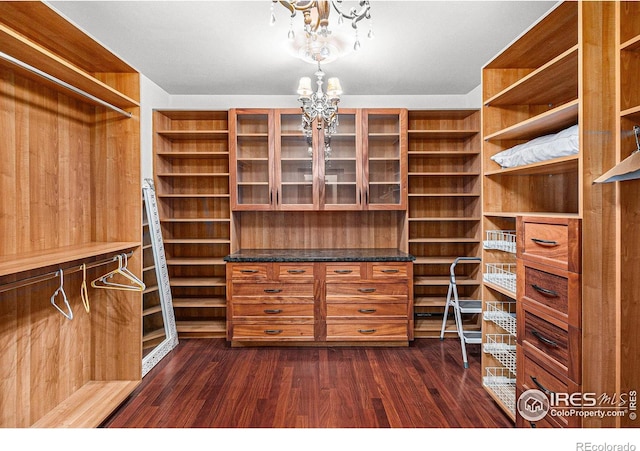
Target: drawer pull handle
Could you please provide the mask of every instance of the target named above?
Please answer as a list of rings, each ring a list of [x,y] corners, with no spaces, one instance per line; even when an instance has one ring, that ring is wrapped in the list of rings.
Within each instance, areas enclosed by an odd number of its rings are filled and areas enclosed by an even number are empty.
[[[268,329],[263,331],[265,332],[263,333],[270,335],[276,335],[281,333],[284,331],[281,329]]]
[[[334,273],[339,274],[349,274],[353,272],[352,270],[346,269],[344,270],[334,270]]]
[[[282,310],[280,309],[266,309],[265,308],[264,313],[269,314],[278,314],[282,312]]]
[[[300,269],[290,269],[286,271],[290,274],[301,274],[306,272],[306,270]]]
[[[364,293],[372,293],[376,291],[376,288],[361,288],[357,291]]]
[[[535,284],[530,285],[537,291],[543,294],[544,295],[551,297],[558,297],[558,293],[556,291],[552,290],[546,289]]]
[[[376,332],[376,329],[359,329],[358,332],[364,334],[372,334]]]
[[[548,395],[556,393],[552,391],[543,386],[540,382],[538,382],[536,377],[532,376],[530,376],[531,379],[537,387],[547,395]]]
[[[535,330],[532,330],[531,333],[537,338],[544,343],[550,346],[554,347],[558,347],[558,344],[554,341],[548,339],[541,334]]]
[[[282,289],[264,289],[263,291],[266,293],[278,293],[282,292]]]
[[[547,240],[535,238],[531,238],[532,241],[537,244],[544,246],[554,247],[559,245],[557,241],[551,240]]]
[[[359,309],[358,312],[365,314],[369,314],[377,312],[376,311],[376,309]]]
[[[242,273],[249,274],[258,273],[258,270],[254,269],[241,269],[240,272]]]
[[[389,274],[397,273],[400,271],[397,269],[383,269],[381,272]]]

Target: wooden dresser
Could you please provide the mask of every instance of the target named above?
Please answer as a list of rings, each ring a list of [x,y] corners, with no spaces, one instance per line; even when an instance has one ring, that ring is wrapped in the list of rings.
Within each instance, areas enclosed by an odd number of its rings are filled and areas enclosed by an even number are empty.
[[[534,389],[542,391],[548,398],[553,393],[579,393],[581,389],[581,243],[581,224],[578,218],[550,217],[521,217],[517,218],[517,360],[516,395],[518,399],[525,390]],[[518,427],[580,427],[580,417],[576,415],[568,416],[548,414],[535,424],[523,418],[517,408],[516,423]]]
[[[242,250],[226,257],[228,305],[227,314],[227,338],[233,346],[251,345],[324,344],[408,345],[409,340],[413,339],[412,270],[413,256],[394,249]]]

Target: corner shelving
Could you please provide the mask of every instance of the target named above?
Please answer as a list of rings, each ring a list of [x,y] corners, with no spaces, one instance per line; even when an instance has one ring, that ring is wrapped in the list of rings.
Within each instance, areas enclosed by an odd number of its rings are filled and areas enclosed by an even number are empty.
[[[516,377],[516,267],[515,240],[516,218],[523,213],[535,212],[542,215],[578,215],[580,210],[579,154],[512,168],[502,168],[490,158],[502,151],[535,138],[560,131],[579,122],[579,79],[578,2],[566,2],[556,6],[553,10],[483,68],[483,105],[482,109],[483,163],[483,208],[482,231],[485,238],[483,245],[483,353],[482,357],[483,385],[505,412],[515,421]]]
[[[439,337],[449,281],[450,266],[456,257],[467,256],[476,257],[480,255],[481,248],[480,225],[481,221],[480,166],[480,114],[478,110],[425,110],[408,112],[408,236],[409,252],[416,257],[414,264],[414,291],[415,337]],[[479,299],[481,270],[479,263],[462,261],[458,268],[456,280],[461,299]],[[451,318],[447,330],[455,333],[455,325]],[[480,327],[478,318],[469,318],[474,322]]]
[[[96,427],[126,399],[141,381],[141,292],[129,290],[96,290],[89,283],[113,267],[113,256],[127,253],[127,268],[139,276],[141,268],[141,231],[139,102],[140,78],[137,72],[42,2],[0,2],[0,89],[3,104],[0,134],[4,137],[0,152],[3,163],[0,213],[0,283],[2,290],[0,310],[3,344],[0,363],[3,373],[0,395],[0,428],[50,427]],[[71,315],[60,315],[49,301],[63,289]],[[33,131],[30,140],[20,137],[27,129]]]
[[[226,332],[226,289],[224,256],[230,253],[232,221],[230,212],[229,169],[229,132],[227,111],[176,111],[164,110],[154,112],[155,137],[154,142],[156,190],[163,236],[177,330],[180,337],[224,337]]]

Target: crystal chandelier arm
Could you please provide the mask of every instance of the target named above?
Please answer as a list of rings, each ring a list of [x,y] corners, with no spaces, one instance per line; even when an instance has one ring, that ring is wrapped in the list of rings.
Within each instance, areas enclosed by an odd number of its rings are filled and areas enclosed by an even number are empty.
[[[370,19],[370,0],[360,0],[359,4],[361,7],[360,12],[354,7],[350,9],[348,13],[345,13],[342,9],[342,0],[331,0],[333,6],[337,13],[344,18],[352,20],[352,26],[354,29],[357,28],[357,23],[365,18]]]

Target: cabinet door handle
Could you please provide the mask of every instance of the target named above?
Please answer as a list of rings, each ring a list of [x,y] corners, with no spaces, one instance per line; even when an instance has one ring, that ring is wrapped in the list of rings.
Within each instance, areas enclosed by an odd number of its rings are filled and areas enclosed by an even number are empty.
[[[369,314],[377,312],[376,311],[376,309],[359,309],[358,312],[365,314]]]
[[[346,269],[344,270],[334,270],[334,273],[341,274],[349,274],[353,272],[354,271]]]
[[[558,293],[556,291],[547,289],[539,286],[535,284],[530,285],[537,291],[544,295],[551,297],[558,297]]]
[[[306,272],[306,270],[300,269],[290,269],[286,271],[290,274],[301,274]]]
[[[258,273],[258,270],[254,269],[241,269],[240,272],[242,273],[249,274]]]
[[[532,376],[530,376],[531,379],[538,388],[546,394],[549,395],[554,393],[556,393],[552,391],[543,386],[540,382],[538,382],[536,377]]]
[[[398,273],[400,271],[397,269],[383,269],[381,272],[388,274]]]
[[[282,289],[264,289],[263,291],[266,293],[278,293],[282,292]]]
[[[359,329],[358,332],[364,334],[372,334],[376,332],[376,329]]]
[[[558,246],[560,244],[556,241],[552,240],[547,240],[535,238],[531,238],[531,242],[532,241],[537,244],[550,247]]]
[[[376,291],[376,288],[359,288],[358,291],[364,293],[372,293]]]
[[[545,337],[537,331],[532,329],[531,333],[537,338],[545,344],[546,344],[553,347],[558,347],[558,345],[556,342]]]
[[[281,329],[268,329],[263,331],[265,332],[263,333],[270,335],[276,335],[281,333],[284,331]]]
[[[265,308],[264,313],[269,314],[278,314],[282,312],[282,310],[280,309],[266,309]]]

